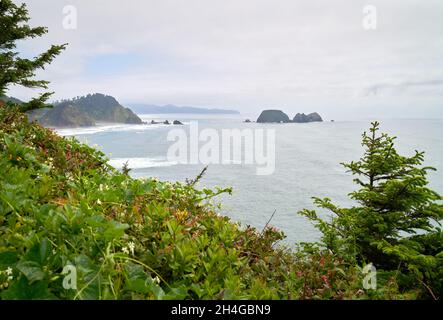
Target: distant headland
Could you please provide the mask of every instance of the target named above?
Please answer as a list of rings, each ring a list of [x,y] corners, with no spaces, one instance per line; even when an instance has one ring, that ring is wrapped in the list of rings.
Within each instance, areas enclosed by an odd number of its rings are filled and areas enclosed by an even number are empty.
[[[207,108],[203,108],[187,106],[177,106],[170,104],[162,106],[145,104],[129,104],[131,109],[138,114],[171,114],[175,113],[186,114],[239,114],[240,112],[235,110],[221,109]]]
[[[130,109],[122,106],[114,97],[97,93],[66,100],[58,101],[53,104],[53,108],[47,108],[34,110],[28,114],[29,119],[38,121],[41,124],[48,127],[81,127],[94,126],[98,122],[109,123],[142,124],[142,120]]]

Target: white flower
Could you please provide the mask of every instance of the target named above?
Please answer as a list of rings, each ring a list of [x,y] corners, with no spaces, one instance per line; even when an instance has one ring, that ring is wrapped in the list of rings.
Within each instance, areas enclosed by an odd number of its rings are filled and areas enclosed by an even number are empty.
[[[134,255],[135,245],[135,243],[131,241],[131,242],[128,243],[128,247],[131,252],[132,255]]]
[[[122,250],[123,253],[128,254],[129,254],[129,251],[127,247],[123,247]]]
[[[100,199],[98,199],[97,202],[98,205],[101,205],[102,203]]]
[[[154,283],[159,284],[160,282],[160,280],[158,276],[156,276],[153,280]]]
[[[6,273],[8,276],[12,275],[13,271],[11,267],[9,267],[6,269]]]
[[[7,280],[10,281],[14,280],[13,279],[13,276],[8,276]]]

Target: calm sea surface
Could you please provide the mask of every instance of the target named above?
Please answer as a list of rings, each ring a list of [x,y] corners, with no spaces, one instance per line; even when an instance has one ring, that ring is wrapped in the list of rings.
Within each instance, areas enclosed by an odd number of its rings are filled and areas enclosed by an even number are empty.
[[[127,160],[133,177],[157,177],[163,180],[176,181],[195,177],[205,165],[191,165],[177,164],[167,160],[167,150],[175,142],[167,141],[167,135],[170,130],[180,128],[188,132],[190,121],[197,120],[199,129],[212,128],[221,134],[221,129],[274,129],[276,138],[275,169],[274,174],[263,176],[256,175],[256,166],[242,164],[235,161],[228,165],[210,165],[206,174],[201,181],[200,186],[211,187],[218,186],[225,187],[232,186],[234,191],[232,196],[226,195],[219,198],[223,205],[221,213],[245,224],[262,228],[276,209],[276,213],[271,224],[283,230],[287,236],[287,243],[292,244],[301,241],[312,241],[318,239],[319,234],[308,220],[296,213],[303,208],[313,208],[311,197],[315,196],[332,198],[336,203],[343,205],[351,204],[346,194],[356,189],[351,177],[339,163],[358,159],[362,155],[361,134],[369,128],[369,121],[343,121],[302,124],[269,124],[243,123],[244,116],[172,115],[140,115],[145,121],[158,120],[181,120],[185,126],[149,125],[105,125],[93,128],[67,129],[58,130],[61,135],[75,136],[91,145],[95,145],[109,156],[112,165],[119,169]],[[414,150],[426,151],[426,165],[434,166],[438,171],[430,174],[431,187],[443,195],[443,120],[382,120],[381,125],[382,131],[397,136],[397,148],[401,154],[412,155]]]

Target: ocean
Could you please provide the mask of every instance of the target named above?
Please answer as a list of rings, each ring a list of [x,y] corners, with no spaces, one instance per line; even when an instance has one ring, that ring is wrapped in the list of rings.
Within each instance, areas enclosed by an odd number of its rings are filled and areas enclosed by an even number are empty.
[[[319,233],[307,219],[297,213],[304,208],[313,209],[312,197],[329,197],[337,204],[344,206],[353,204],[347,195],[358,187],[352,182],[353,178],[340,163],[359,159],[363,152],[361,144],[361,136],[364,131],[369,129],[370,121],[342,121],[300,124],[268,124],[244,123],[245,116],[235,115],[207,115],[169,114],[167,115],[139,115],[145,121],[179,120],[185,124],[181,126],[159,124],[151,125],[117,125],[105,124],[91,128],[63,129],[57,130],[60,135],[75,136],[80,140],[98,148],[108,155],[111,164],[117,168],[121,168],[124,162],[128,162],[133,177],[157,177],[162,180],[179,181],[196,177],[204,167],[204,164],[180,164],[167,158],[168,150],[174,142],[168,141],[167,136],[171,129],[182,129],[189,134],[190,124],[198,123],[199,130],[214,129],[222,135],[223,130],[229,129],[272,130],[275,134],[275,170],[270,175],[257,175],[257,165],[234,160],[226,164],[210,164],[206,173],[200,182],[199,187],[233,187],[233,195],[222,195],[218,199],[222,204],[221,214],[228,216],[233,220],[262,229],[275,210],[275,214],[270,224],[284,231],[287,237],[284,243],[291,245],[300,242],[318,241]],[[429,173],[430,187],[443,195],[443,120],[388,119],[381,121],[381,130],[397,137],[396,146],[400,154],[412,155],[414,150],[425,151],[425,165],[434,166],[438,171]],[[327,212],[320,212],[325,217]]]

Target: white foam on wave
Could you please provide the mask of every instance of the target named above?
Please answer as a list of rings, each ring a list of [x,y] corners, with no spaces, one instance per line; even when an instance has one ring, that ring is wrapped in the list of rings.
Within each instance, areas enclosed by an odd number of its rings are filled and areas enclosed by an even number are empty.
[[[55,131],[60,135],[64,136],[87,135],[105,132],[115,132],[136,131],[136,133],[141,133],[145,131],[150,130],[167,127],[173,127],[173,125],[157,124],[136,124],[132,125],[124,124],[114,124],[112,125],[100,125],[92,127],[67,128],[55,128]]]
[[[109,164],[117,169],[121,169],[125,163],[128,163],[128,167],[131,169],[141,169],[155,167],[166,167],[175,165],[179,164],[176,162],[168,161],[163,158],[114,158],[109,160]]]

